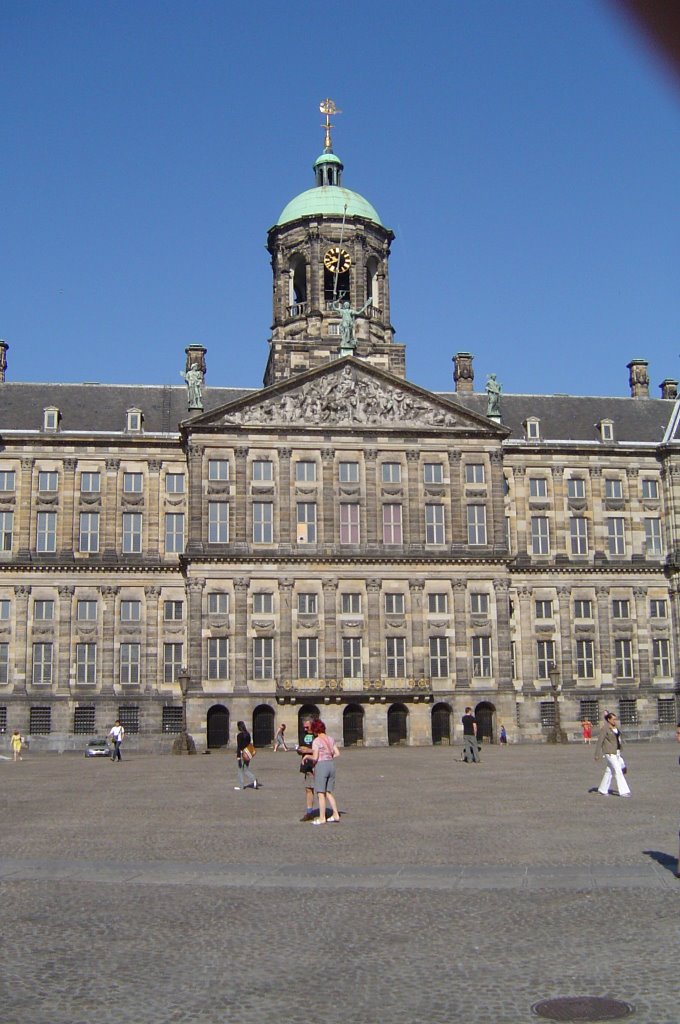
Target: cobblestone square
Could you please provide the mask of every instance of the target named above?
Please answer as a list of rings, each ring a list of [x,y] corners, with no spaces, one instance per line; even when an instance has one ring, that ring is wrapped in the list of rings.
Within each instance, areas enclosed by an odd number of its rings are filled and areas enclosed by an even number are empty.
[[[267,1018],[343,1022],[526,1024],[537,1019],[531,1005],[558,996],[611,996],[634,1005],[633,1024],[677,1024],[680,881],[675,877],[678,840],[678,745],[638,743],[627,747],[632,800],[594,794],[602,769],[585,745],[486,747],[480,765],[463,764],[457,747],[344,750],[337,767],[341,824],[320,828],[299,822],[304,802],[296,755],[259,751],[255,762],[262,790],[237,792],[234,752],[184,758],[125,754],[121,764],[73,755],[29,755],[19,764],[1,760],[2,810],[0,881],[4,930],[0,1021],[20,1024],[84,1024],[106,1018],[138,1024],[253,1024]]]

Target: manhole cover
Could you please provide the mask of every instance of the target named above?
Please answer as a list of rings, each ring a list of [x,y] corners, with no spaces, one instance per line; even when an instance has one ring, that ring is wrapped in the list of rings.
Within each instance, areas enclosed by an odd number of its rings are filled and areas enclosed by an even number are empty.
[[[542,1001],[533,1005],[532,1010],[539,1016],[548,1020],[564,1022],[593,1022],[617,1020],[630,1016],[634,1012],[634,1008],[628,1003],[610,998],[585,996],[561,997]]]

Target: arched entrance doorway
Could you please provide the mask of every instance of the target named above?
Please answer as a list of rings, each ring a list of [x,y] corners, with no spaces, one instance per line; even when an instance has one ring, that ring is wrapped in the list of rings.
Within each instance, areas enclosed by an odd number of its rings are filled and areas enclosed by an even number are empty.
[[[474,712],[477,723],[477,734],[479,742],[493,743],[495,738],[495,706],[489,702],[483,701],[477,705]]]
[[[439,703],[433,706],[431,714],[432,738],[433,745],[450,745],[451,739],[451,709],[449,705],[445,703]]]
[[[274,719],[275,717],[273,708],[266,705],[260,705],[253,710],[252,741],[256,747],[264,747],[269,746],[273,743],[274,735]]]
[[[306,719],[310,718],[312,719],[321,717],[319,709],[316,705],[308,704],[301,707],[298,713],[298,742],[302,743],[304,735],[304,730],[302,724]]]
[[[364,712],[362,707],[357,704],[350,704],[344,709],[343,716],[343,743],[345,747],[359,745],[363,744],[364,736]]]
[[[389,709],[387,718],[388,730],[388,743],[390,746],[395,745],[406,745],[408,736],[408,710],[404,704],[392,704]]]
[[[207,749],[217,749],[227,745],[229,740],[229,712],[225,706],[221,705],[214,705],[208,710],[207,717]]]

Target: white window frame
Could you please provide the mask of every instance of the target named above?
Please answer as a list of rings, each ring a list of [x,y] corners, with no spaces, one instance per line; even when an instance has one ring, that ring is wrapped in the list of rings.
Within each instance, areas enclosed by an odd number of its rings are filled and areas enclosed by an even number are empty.
[[[229,542],[229,502],[223,501],[208,501],[208,544],[225,544]]]
[[[54,659],[54,644],[51,642],[41,642],[33,642],[32,656],[32,681],[33,685],[47,686],[52,684],[53,679]]]
[[[491,638],[487,636],[474,636],[471,643],[472,657],[472,678],[488,678],[492,676],[492,661]]]
[[[586,517],[578,516],[570,517],[569,523],[570,527],[570,547],[572,555],[588,555],[588,521]]]
[[[429,672],[430,678],[437,679],[447,678],[450,674],[449,655],[449,644],[448,637],[444,636],[429,637]]]
[[[223,681],[229,679],[229,637],[212,637],[208,639],[208,679],[212,681]]]
[[[401,545],[403,542],[402,507],[402,503],[386,503],[382,505],[382,536],[384,545]]]
[[[253,544],[273,544],[273,513],[274,511],[272,502],[258,502],[253,502],[252,508],[253,520]]]
[[[487,531],[486,506],[482,504],[468,504],[466,509],[467,523],[467,537],[469,546],[483,546],[487,544]]]
[[[531,552],[533,555],[544,556],[550,554],[550,522],[548,516],[531,516]]]
[[[128,554],[138,554],[142,552],[143,536],[143,518],[142,513],[136,512],[124,512],[122,516],[122,552]]]
[[[96,683],[97,663],[97,647],[96,643],[85,642],[76,644],[76,683],[79,685],[91,685]]]
[[[299,637],[297,641],[297,677],[300,679],[317,679],[319,671],[318,648],[318,638],[314,637]]]
[[[267,679],[273,679],[274,675],[274,639],[271,637],[253,637],[253,677],[260,680]]]
[[[141,644],[138,642],[126,642],[120,643],[120,681],[121,685],[139,685],[141,674]]]
[[[100,522],[100,514],[97,512],[80,512],[79,517],[79,552],[93,554],[99,552]]]
[[[361,637],[342,637],[342,666],[343,678],[350,679],[359,679],[363,677],[363,664],[362,641]]]
[[[444,480],[444,468],[442,462],[426,462],[423,466],[423,480],[425,484],[443,484]]]
[[[445,542],[445,512],[443,504],[429,503],[425,505],[425,542],[429,545],[443,545]]]
[[[359,483],[359,462],[355,461],[340,461],[338,464],[338,478],[340,483]]]
[[[56,552],[57,531],[57,512],[37,512],[36,549],[37,553],[52,553]]]

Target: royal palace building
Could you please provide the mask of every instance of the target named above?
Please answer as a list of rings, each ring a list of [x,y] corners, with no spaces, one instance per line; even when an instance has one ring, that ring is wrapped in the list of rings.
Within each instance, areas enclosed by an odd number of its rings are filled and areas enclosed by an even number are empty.
[[[666,379],[652,398],[645,360],[630,360],[625,398],[500,394],[493,379],[476,389],[472,354],[459,352],[453,358],[453,382],[434,394],[406,380],[405,347],[395,341],[390,314],[389,260],[393,234],[366,199],[342,185],[343,165],[333,151],[328,125],[323,153],[314,164],[315,185],[289,202],[267,236],[273,276],[273,322],[263,388],[207,387],[206,349],[198,345],[186,349],[185,387],[12,382],[5,343],[0,343],[0,731],[19,729],[40,749],[77,749],[121,718],[131,747],[169,750],[185,716],[199,750],[233,744],[237,719],[252,723],[256,743],[268,743],[281,720],[294,732],[301,715],[315,707],[344,744],[456,742],[465,705],[475,707],[483,736],[493,742],[502,721],[512,742],[578,736],[583,718],[597,723],[606,707],[618,711],[628,737],[669,736],[677,717],[680,604],[680,411],[676,380]]]

